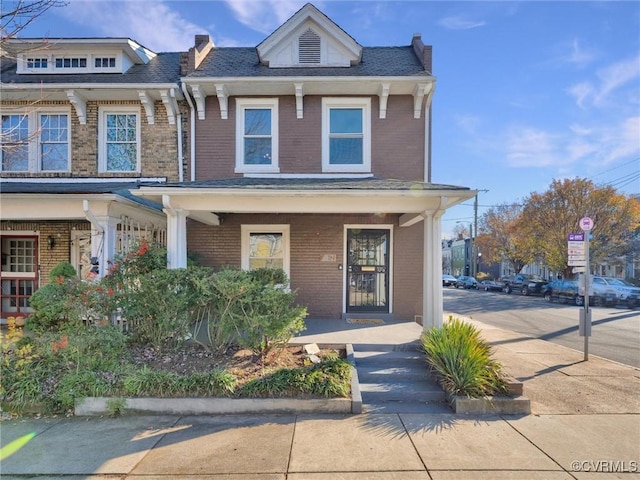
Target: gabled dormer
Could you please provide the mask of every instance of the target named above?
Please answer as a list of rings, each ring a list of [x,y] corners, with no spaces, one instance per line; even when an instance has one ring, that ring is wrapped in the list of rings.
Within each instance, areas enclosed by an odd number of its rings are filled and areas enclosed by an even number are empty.
[[[349,35],[342,29],[311,4],[307,4],[296,13],[273,33],[257,46],[258,55],[261,63],[271,68],[310,67],[347,67],[359,64],[362,57],[362,47]]]
[[[146,64],[157,55],[131,39],[125,38],[74,38],[72,39],[51,39],[43,43],[42,39],[25,39],[9,40],[8,45],[14,52],[17,63],[17,74],[69,74],[126,73],[133,65]]]

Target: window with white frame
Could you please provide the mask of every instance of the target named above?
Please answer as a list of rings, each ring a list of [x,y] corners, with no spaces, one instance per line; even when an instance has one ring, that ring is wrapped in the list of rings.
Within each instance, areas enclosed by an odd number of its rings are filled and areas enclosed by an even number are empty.
[[[371,124],[370,119],[371,103],[369,98],[323,98],[322,103],[322,163],[324,172],[371,172]]]
[[[279,172],[278,157],[278,99],[247,99],[237,98],[236,103],[236,173],[262,172]]]
[[[11,172],[33,172],[48,171],[65,172],[70,170],[70,145],[69,140],[70,118],[69,110],[56,108],[48,109],[44,107],[39,110],[27,113],[7,114],[2,115],[1,129],[2,147],[2,171]]]
[[[99,135],[100,139],[99,160],[99,171],[104,172],[138,172],[140,168],[140,109],[136,106],[101,106],[99,110]]]
[[[241,230],[241,265],[243,270],[253,270],[261,268],[276,268],[283,269],[289,277],[289,225],[242,225]]]

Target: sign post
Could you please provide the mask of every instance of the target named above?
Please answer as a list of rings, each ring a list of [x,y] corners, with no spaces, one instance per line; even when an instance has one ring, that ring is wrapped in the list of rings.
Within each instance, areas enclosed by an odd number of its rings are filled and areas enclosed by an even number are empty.
[[[589,305],[589,295],[591,286],[589,252],[589,247],[590,233],[594,226],[593,220],[589,217],[584,217],[580,219],[579,226],[584,232],[585,273],[584,271],[585,289],[583,311],[581,311],[579,328],[580,334],[584,336],[584,361],[588,361],[589,356],[588,351],[588,339],[591,334],[591,311]]]

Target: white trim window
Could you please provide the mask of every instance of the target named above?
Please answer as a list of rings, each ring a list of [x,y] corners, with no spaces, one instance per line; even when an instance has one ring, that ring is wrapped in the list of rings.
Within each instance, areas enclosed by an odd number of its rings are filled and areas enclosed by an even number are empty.
[[[140,109],[136,106],[100,106],[99,111],[99,136],[100,140],[99,157],[99,172],[140,172]]]
[[[243,270],[254,270],[260,268],[279,268],[284,270],[289,277],[289,249],[290,225],[279,224],[281,225],[241,225],[241,266]]]
[[[6,172],[68,172],[70,168],[70,111],[66,108],[44,108],[27,113],[3,114],[1,121],[2,155],[2,164],[1,171]]]
[[[236,103],[236,173],[279,173],[278,156],[278,99],[255,99],[237,98]]]
[[[323,172],[371,172],[371,98],[322,98],[322,162]]]

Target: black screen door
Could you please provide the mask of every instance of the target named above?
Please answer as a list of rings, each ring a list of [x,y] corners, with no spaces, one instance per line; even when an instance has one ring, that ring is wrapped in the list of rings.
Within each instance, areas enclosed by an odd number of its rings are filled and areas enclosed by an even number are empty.
[[[346,286],[347,292],[347,312],[389,312],[389,269],[390,231],[378,229],[348,229],[347,234],[347,282]]]

